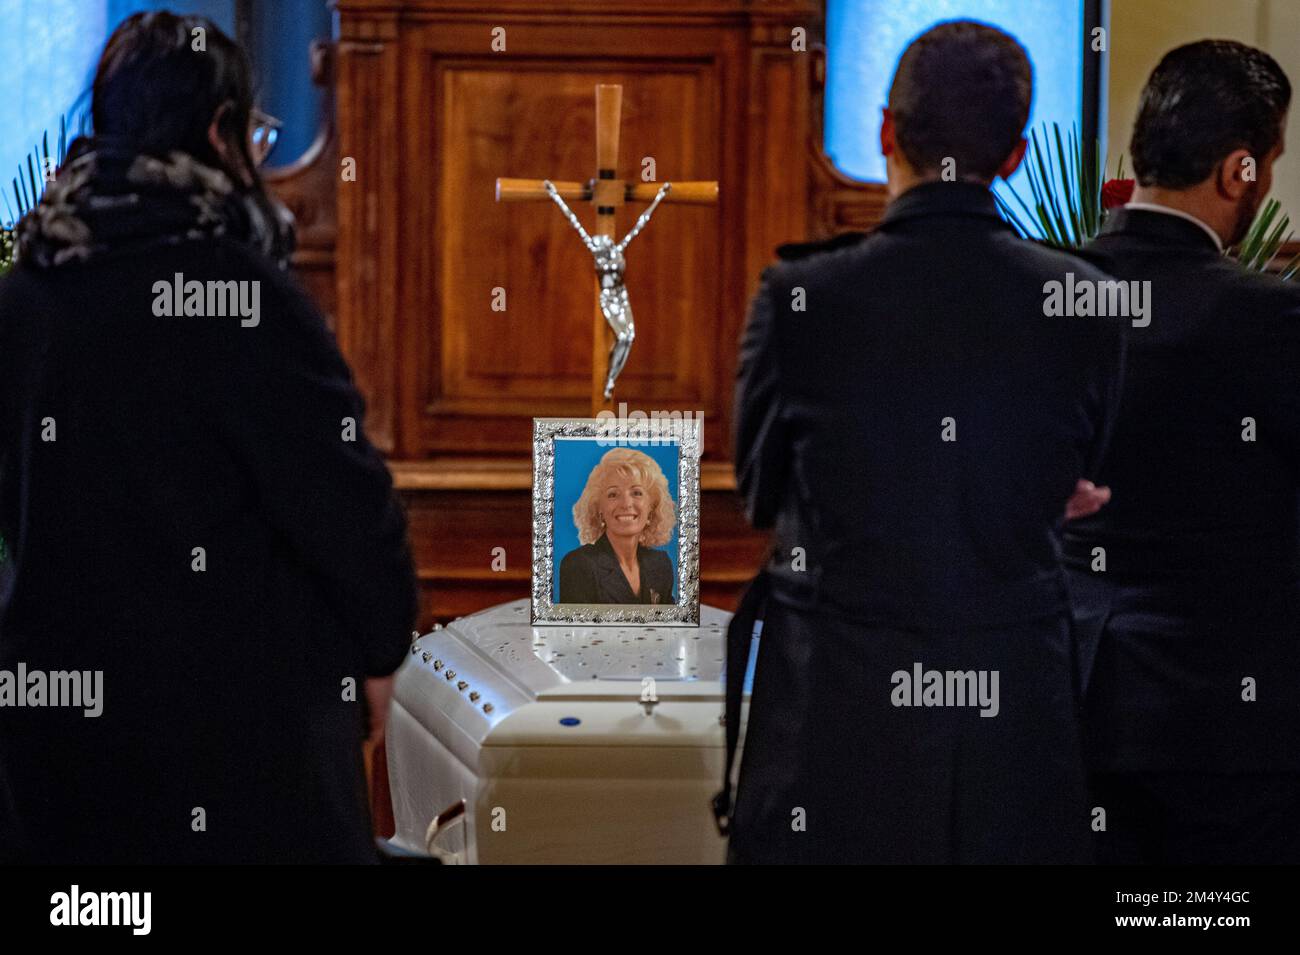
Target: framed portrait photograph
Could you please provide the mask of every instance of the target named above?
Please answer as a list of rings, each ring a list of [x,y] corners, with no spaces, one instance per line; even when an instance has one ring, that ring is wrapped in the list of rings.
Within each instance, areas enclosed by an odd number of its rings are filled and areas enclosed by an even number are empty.
[[[689,417],[668,420],[612,417],[587,419],[534,418],[533,467],[533,529],[532,622],[544,624],[646,624],[699,626],[699,584],[698,551],[700,422]]]

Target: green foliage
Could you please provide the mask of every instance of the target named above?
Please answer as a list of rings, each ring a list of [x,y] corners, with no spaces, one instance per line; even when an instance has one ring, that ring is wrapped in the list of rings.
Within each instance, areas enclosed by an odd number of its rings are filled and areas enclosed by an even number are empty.
[[[1279,201],[1270,198],[1264,204],[1247,234],[1238,245],[1227,251],[1246,268],[1256,271],[1266,271],[1277,257],[1283,244],[1291,239],[1292,235],[1289,231],[1290,217],[1282,213]],[[1290,281],[1300,270],[1300,253],[1281,268],[1279,274],[1282,279]]]
[[[1059,123],[1052,123],[1050,137],[1045,125],[1041,141],[1038,130],[1032,130],[1023,166],[1031,195],[1028,200],[1007,184],[993,193],[1003,216],[1023,238],[1041,239],[1050,246],[1068,249],[1080,248],[1096,237],[1103,221],[1102,186],[1107,181],[1098,142],[1091,150],[1083,149],[1077,129],[1073,125],[1064,137]],[[1123,177],[1122,156],[1114,178]]]
[[[3,196],[10,226],[15,223],[38,203],[47,185],[46,173],[62,165],[66,157],[68,125],[66,117],[61,117],[56,154],[51,158],[49,147],[49,133],[43,133],[40,145],[34,147],[26,157],[25,164],[20,163],[16,177],[10,179],[14,204],[10,204],[8,195]]]
[[[49,133],[43,133],[39,146],[35,146],[18,167],[16,176],[11,179],[12,203],[9,195],[0,189],[8,219],[0,225],[0,276],[9,271],[13,264],[14,242],[14,227],[18,220],[28,213],[41,198],[47,185],[46,172],[62,165],[66,157],[68,142],[68,118],[61,115],[56,150],[52,157],[49,147]],[[80,122],[82,132],[86,131],[88,117],[83,113]]]

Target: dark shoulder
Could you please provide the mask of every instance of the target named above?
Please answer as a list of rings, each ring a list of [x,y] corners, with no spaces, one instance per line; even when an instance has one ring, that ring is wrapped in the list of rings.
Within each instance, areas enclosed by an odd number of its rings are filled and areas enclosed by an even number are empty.
[[[1230,339],[1256,343],[1300,340],[1300,282],[1293,279],[1284,281],[1275,274],[1250,270],[1225,257],[1214,269],[1216,314],[1225,319],[1220,325]]]
[[[1013,233],[1007,233],[1003,240],[1009,259],[1013,260],[1025,271],[1040,276],[1045,280],[1058,279],[1067,274],[1073,274],[1076,280],[1104,281],[1113,278],[1105,268],[1109,258],[1104,252],[1093,247],[1081,248],[1062,248],[1039,241],[1020,238]]]
[[[1300,282],[1295,279],[1284,281],[1275,274],[1248,269],[1227,255],[1198,256],[1193,259],[1150,244],[1136,247],[1139,254],[1131,261],[1128,257],[1135,244],[1124,232],[1101,235],[1089,249],[1101,254],[1103,263],[1111,263],[1115,274],[1134,280],[1150,279],[1162,286],[1162,299],[1179,307],[1214,316],[1207,328],[1218,331],[1227,346],[1254,343],[1253,330],[1269,338],[1284,337],[1289,340],[1300,331]]]
[[[67,296],[68,289],[75,288],[88,280],[98,280],[105,272],[95,264],[73,262],[51,268],[42,268],[20,262],[15,264],[7,274],[0,279],[0,306],[8,307],[20,304],[24,307],[43,302],[52,304]]]
[[[788,301],[790,291],[797,287],[807,288],[814,285],[834,284],[847,273],[843,267],[857,262],[870,247],[873,234],[864,232],[846,232],[824,240],[784,244],[776,248],[777,259],[764,270],[762,280],[773,301]]]
[[[294,295],[304,294],[291,271],[282,269],[270,258],[243,242],[225,237],[212,239],[213,253],[225,263],[230,270],[261,280],[272,289],[275,294]]]
[[[4,276],[0,278],[0,315],[7,321],[19,321],[31,313],[31,309],[40,302],[50,287],[40,282],[41,272],[21,265],[16,265]]]
[[[561,573],[567,570],[576,571],[589,569],[597,560],[597,547],[593,544],[585,544],[566,553],[561,560]]]
[[[246,325],[243,321],[205,321],[182,326],[196,343],[238,366],[262,368],[273,380],[287,373],[286,367],[317,369],[312,374],[323,372],[340,381],[352,381],[351,372],[341,354],[323,313],[291,273],[281,269],[268,257],[244,243],[225,237],[193,243],[176,269],[203,280],[247,282],[256,308],[256,318]],[[204,260],[201,264],[194,259],[201,256]]]
[[[783,261],[792,262],[812,258],[819,255],[857,246],[870,234],[866,232],[852,231],[839,234],[824,240],[782,244],[776,248],[776,256]]]
[[[1300,282],[1294,278],[1284,281],[1277,274],[1247,269],[1234,260],[1225,256],[1216,263],[1214,271],[1218,279],[1231,293],[1251,302],[1266,303],[1284,311],[1300,308]]]
[[[647,565],[652,568],[671,568],[671,559],[667,552],[657,548],[644,548],[643,553],[643,559]]]
[[[1119,280],[1101,267],[1107,258],[1093,249],[1062,248],[1022,238],[1009,232],[1000,238],[1001,252],[997,262],[997,273],[1006,289],[1015,289],[1037,301],[1044,316],[1051,316],[1046,307],[1049,296],[1066,294],[1066,290],[1081,283],[1092,284],[1098,289],[1114,286]],[[1115,338],[1125,333],[1129,320],[1125,315],[1102,314],[1090,316],[1078,316],[1066,327],[1083,336],[1095,336],[1109,348]]]
[[[667,552],[657,549],[647,549],[643,552],[642,563],[646,577],[651,580],[658,582],[661,586],[669,590],[673,589],[673,580],[674,576],[672,562]]]
[[[1033,242],[1035,246],[1066,256],[1068,260],[1080,261],[1101,272],[1109,274],[1111,258],[1108,254],[1091,245],[1079,248],[1062,249],[1058,247],[1050,246],[1042,242]]]
[[[267,256],[242,242],[226,238],[212,240],[213,259],[219,270],[237,278],[244,278],[258,282],[262,307],[268,317],[281,323],[318,332],[328,328],[323,314],[292,272],[281,268]]]

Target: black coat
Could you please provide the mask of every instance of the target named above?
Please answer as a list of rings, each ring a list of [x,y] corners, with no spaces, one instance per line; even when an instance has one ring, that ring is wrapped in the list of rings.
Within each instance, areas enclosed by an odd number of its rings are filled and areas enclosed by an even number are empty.
[[[1087,830],[1073,698],[1066,591],[1055,535],[1076,480],[1091,473],[1103,447],[1121,363],[1122,333],[1113,322],[1044,316],[1044,284],[1053,280],[1106,278],[1084,261],[1019,240],[997,214],[989,191],[974,185],[937,183],[919,186],[892,202],[879,229],[865,238],[786,250],[789,259],[767,270],[742,343],[737,398],[736,468],[739,488],[754,524],[775,527],[771,598],[760,644],[734,820],[733,859],[819,861],[1058,861],[1082,858]],[[918,663],[926,669],[1000,671],[999,716],[985,719],[971,709],[894,707],[891,676]],[[792,830],[792,812],[806,810],[806,832]],[[950,422],[956,440],[942,440]]]
[[[1113,500],[1095,516],[1069,524],[1065,542],[1080,636],[1080,670],[1087,682],[1087,732],[1093,768],[1112,771],[1201,772],[1300,770],[1300,550],[1297,546],[1297,496],[1300,491],[1300,284],[1246,271],[1219,253],[1211,238],[1194,223],[1167,214],[1124,209],[1114,214],[1092,248],[1116,277],[1151,282],[1151,324],[1132,330],[1119,416],[1098,480],[1112,487]],[[1242,700],[1245,678],[1256,681],[1256,701]],[[1104,572],[1095,552],[1104,552]]]
[[[0,847],[40,861],[373,860],[361,762],[364,676],[390,673],[404,657],[415,612],[415,589],[403,518],[385,464],[361,432],[362,404],[323,317],[292,282],[249,249],[225,239],[198,241],[45,270],[20,268],[0,285],[0,526],[9,554],[0,568],[0,669],[103,671],[103,715],[85,719],[79,710],[0,709],[0,773],[9,805],[0,824]],[[260,323],[242,328],[238,318],[154,317],[154,282],[184,279],[260,282]]]
[[[560,603],[661,604],[670,605],[675,603],[673,569],[670,557],[664,551],[637,545],[637,560],[640,572],[640,591],[634,594],[606,536],[602,535],[596,542],[578,548],[563,556],[560,569]]]

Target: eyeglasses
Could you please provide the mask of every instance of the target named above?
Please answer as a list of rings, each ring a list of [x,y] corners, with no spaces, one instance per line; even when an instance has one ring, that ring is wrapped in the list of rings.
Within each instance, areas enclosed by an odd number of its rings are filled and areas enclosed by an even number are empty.
[[[263,165],[273,150],[278,138],[279,132],[283,125],[282,121],[254,107],[250,115],[250,141],[252,157],[257,166]]]

